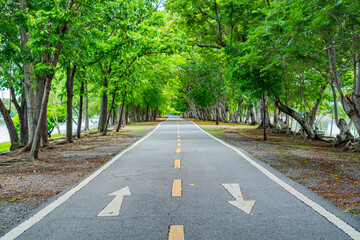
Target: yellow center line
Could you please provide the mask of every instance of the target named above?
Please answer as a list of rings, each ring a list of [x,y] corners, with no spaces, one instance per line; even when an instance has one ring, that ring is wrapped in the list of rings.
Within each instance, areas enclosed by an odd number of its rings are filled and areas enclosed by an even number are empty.
[[[177,148],[176,151],[176,153],[181,153],[181,148]]]
[[[180,140],[182,139],[177,139],[178,142],[182,141]]]
[[[182,195],[182,180],[180,179],[175,179],[177,180],[173,180],[172,189],[172,197],[181,197]]]
[[[174,168],[181,168],[181,160],[180,159],[176,159],[174,162]]]
[[[177,138],[180,138],[180,135],[178,135]]]
[[[177,143],[177,146],[181,146],[181,143]]]
[[[182,225],[170,225],[169,231],[168,240],[182,240],[186,239],[184,237],[184,226]]]

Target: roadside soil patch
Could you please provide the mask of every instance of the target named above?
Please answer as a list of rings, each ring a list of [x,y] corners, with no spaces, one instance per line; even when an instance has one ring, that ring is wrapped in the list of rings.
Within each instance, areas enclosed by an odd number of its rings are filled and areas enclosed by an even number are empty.
[[[258,129],[254,126],[226,123],[220,123],[217,125],[213,122],[188,119],[195,122],[206,131],[237,147],[246,151],[262,161],[273,167],[293,180],[322,196],[342,209],[346,212],[355,216],[360,217],[360,154],[348,151],[343,151],[339,148],[334,148],[331,143],[303,139],[299,136],[291,134],[275,133],[268,131],[268,140],[263,142],[263,129]]]
[[[15,160],[13,155],[0,155],[0,237],[3,231],[22,220],[33,210],[50,198],[67,189],[75,184],[98,168],[124,149],[131,145],[155,127],[160,122],[166,120],[163,118],[153,122],[139,123],[128,125],[117,133],[111,128],[107,136],[102,136],[94,132],[84,135],[73,143],[61,144],[57,145],[52,140],[50,145],[44,148],[40,154],[39,160],[35,162],[27,160],[28,153],[17,156]]]

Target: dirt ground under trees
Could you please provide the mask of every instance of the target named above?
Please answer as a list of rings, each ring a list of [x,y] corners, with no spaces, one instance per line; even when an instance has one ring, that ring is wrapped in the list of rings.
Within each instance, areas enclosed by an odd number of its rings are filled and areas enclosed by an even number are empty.
[[[223,140],[246,151],[304,186],[325,198],[339,207],[344,211],[357,217],[360,217],[360,153],[347,151],[342,151],[341,148],[334,148],[331,143],[318,141],[306,140],[297,135],[281,133],[275,133],[268,131],[268,140],[263,142],[263,129],[258,129],[254,126],[225,123],[221,123],[217,125],[213,122],[206,122],[193,119],[188,119],[197,123],[205,130]]]
[[[28,153],[20,155],[15,157],[11,155],[0,155],[0,234],[8,228],[24,219],[28,214],[47,200],[72,186],[109,160],[122,150],[126,148],[139,139],[156,126],[157,124],[166,119],[159,119],[155,122],[139,123],[128,125],[117,133],[113,130],[109,131],[107,136],[102,136],[94,132],[86,135],[72,143],[62,144],[56,145],[54,141],[48,146],[40,153],[40,159],[35,162],[27,160]]]

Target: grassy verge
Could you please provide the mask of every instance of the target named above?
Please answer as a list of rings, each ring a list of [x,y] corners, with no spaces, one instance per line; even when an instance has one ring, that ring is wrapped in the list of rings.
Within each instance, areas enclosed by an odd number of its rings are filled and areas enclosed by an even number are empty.
[[[4,143],[0,143],[0,151],[9,151],[10,149],[11,143],[10,142],[6,142]]]

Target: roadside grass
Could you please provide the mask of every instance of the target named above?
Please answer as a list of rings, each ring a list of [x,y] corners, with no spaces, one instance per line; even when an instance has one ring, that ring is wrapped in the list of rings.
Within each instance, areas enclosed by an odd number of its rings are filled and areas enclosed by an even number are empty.
[[[10,150],[11,144],[10,142],[6,142],[4,143],[0,143],[0,151],[5,151],[6,152]]]
[[[51,139],[53,139],[65,136],[65,133],[62,133],[59,137],[59,134],[53,134],[51,135]]]

